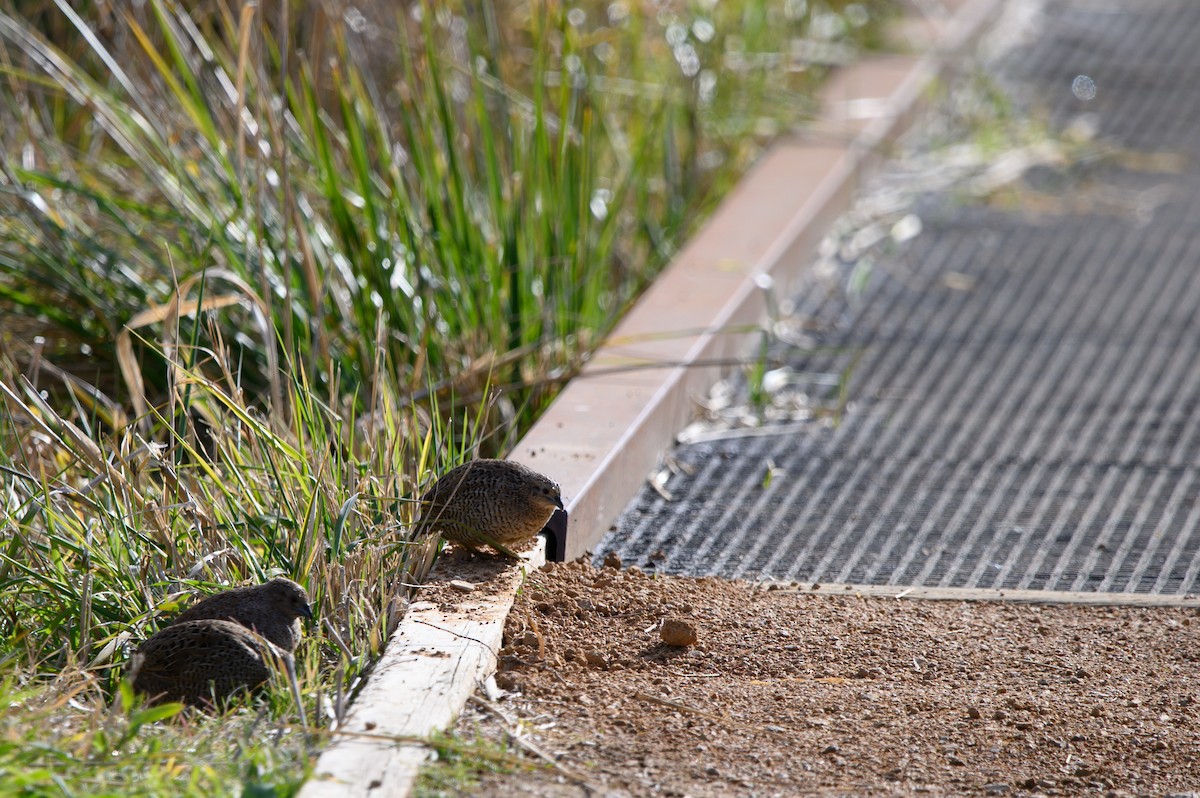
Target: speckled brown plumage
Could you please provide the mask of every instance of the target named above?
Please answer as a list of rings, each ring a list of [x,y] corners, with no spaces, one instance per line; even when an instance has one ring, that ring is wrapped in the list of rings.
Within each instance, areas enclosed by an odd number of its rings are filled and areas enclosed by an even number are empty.
[[[275,578],[263,584],[227,590],[209,597],[190,607],[172,621],[172,625],[205,619],[216,619],[232,621],[255,631],[283,650],[293,652],[301,637],[300,617],[312,618],[308,594],[300,585],[286,578]]]
[[[134,656],[131,681],[135,690],[147,696],[151,702],[179,701],[196,706],[221,704],[239,691],[251,691],[268,680],[275,655],[269,642],[238,624],[227,620],[205,619],[175,623],[162,629],[143,643]]]
[[[440,477],[421,498],[421,516],[415,530],[418,535],[437,532],[447,539],[458,543],[473,551],[483,544],[511,557],[517,557],[512,547],[519,547],[533,538],[543,528],[555,509],[563,507],[559,486],[548,478],[518,463],[502,460],[480,459],[464,463]]]

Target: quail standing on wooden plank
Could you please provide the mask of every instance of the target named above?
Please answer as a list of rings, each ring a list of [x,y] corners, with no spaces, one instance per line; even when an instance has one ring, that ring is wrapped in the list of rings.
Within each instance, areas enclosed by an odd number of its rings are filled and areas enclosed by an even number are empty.
[[[240,691],[251,691],[268,680],[274,660],[281,656],[268,641],[239,624],[227,620],[203,619],[171,624],[145,641],[134,655],[131,676],[133,689],[147,696],[151,702],[180,701],[194,706],[221,705]]]
[[[287,578],[275,578],[263,584],[227,590],[207,598],[190,607],[172,621],[172,625],[207,619],[232,621],[254,631],[284,651],[293,653],[301,637],[300,617],[312,619],[308,593],[299,584]]]
[[[474,552],[484,544],[509,557],[518,558],[514,548],[522,547],[541,531],[556,509],[563,509],[559,486],[548,478],[520,464],[506,460],[478,459],[460,465],[439,478],[421,498],[420,517],[414,531],[418,536],[436,533]]]

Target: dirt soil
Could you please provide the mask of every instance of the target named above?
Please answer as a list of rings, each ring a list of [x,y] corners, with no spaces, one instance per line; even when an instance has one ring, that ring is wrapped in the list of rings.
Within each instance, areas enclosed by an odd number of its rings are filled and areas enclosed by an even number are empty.
[[[498,682],[507,694],[470,703],[455,731],[468,741],[479,734],[515,747],[508,735],[515,731],[559,766],[525,753],[534,766],[510,775],[487,775],[473,794],[484,796],[756,796],[1199,795],[1200,755],[1200,611],[1193,608],[1124,608],[820,596],[712,579],[658,577],[612,565],[599,569],[579,562],[553,565],[531,575],[508,620]],[[682,643],[695,631],[696,645],[672,646],[662,642],[664,625]]]

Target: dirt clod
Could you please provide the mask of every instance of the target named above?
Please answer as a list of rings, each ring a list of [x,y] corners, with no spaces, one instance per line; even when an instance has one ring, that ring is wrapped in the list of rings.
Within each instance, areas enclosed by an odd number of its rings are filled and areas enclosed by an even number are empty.
[[[696,645],[698,641],[698,632],[696,626],[689,622],[677,619],[665,619],[660,630],[660,638],[665,645],[676,647],[687,647]]]
[[[520,681],[513,673],[502,671],[496,674],[495,679],[497,686],[501,689],[510,692],[516,691],[520,689]]]

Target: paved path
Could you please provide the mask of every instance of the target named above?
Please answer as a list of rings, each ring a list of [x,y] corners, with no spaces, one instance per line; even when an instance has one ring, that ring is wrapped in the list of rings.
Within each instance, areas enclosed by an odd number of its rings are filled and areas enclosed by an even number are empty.
[[[1002,56],[991,75],[1010,87],[1022,114],[1049,125],[1048,140],[997,152],[993,176],[1012,158],[1050,161],[1027,169],[1017,182],[976,197],[964,181],[915,195],[910,211],[921,220],[921,233],[905,243],[881,244],[812,272],[795,301],[806,348],[774,344],[817,412],[805,422],[780,425],[773,434],[682,445],[672,455],[695,470],[667,482],[670,501],[648,488],[634,500],[599,549],[662,572],[829,582],[1183,594],[1200,592],[1200,158],[1200,5],[1189,0],[1047,2],[1036,38]],[[1071,143],[1079,130],[1091,143]]]

